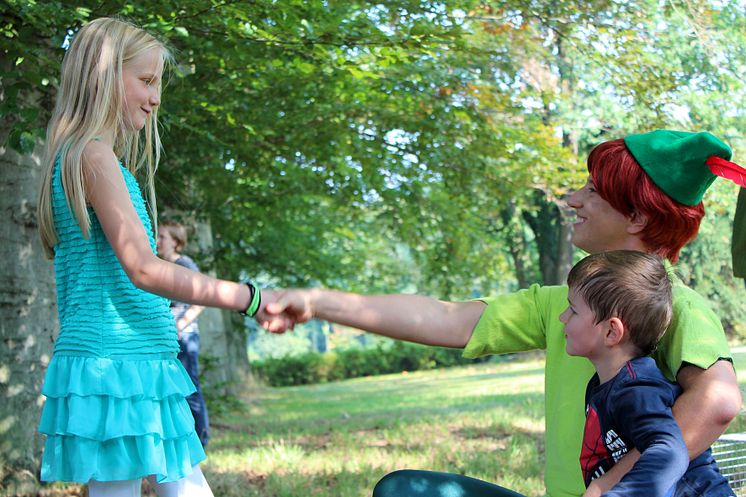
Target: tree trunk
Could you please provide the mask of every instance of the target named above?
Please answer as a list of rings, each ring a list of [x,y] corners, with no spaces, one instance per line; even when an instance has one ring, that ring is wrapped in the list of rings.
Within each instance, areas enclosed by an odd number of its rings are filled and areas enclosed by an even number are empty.
[[[573,227],[571,223],[573,210],[565,204],[557,206],[559,214],[558,218],[559,222],[558,229],[558,237],[557,258],[554,281],[558,284],[565,284],[570,270],[573,264],[573,258],[574,246],[572,242]]]
[[[506,208],[501,211],[501,217],[506,234],[508,250],[512,260],[519,289],[528,288],[534,281],[529,275],[529,269],[526,263],[528,248],[528,244],[520,218],[516,219],[517,209],[514,200],[509,200]]]
[[[573,228],[569,221],[571,209],[561,200],[553,200],[538,189],[534,198],[534,204],[537,208],[535,215],[524,211],[523,216],[535,234],[543,283],[547,285],[565,284],[567,275],[571,267],[574,248],[571,240]],[[563,42],[564,37],[559,35],[555,37],[556,58],[555,63],[558,69],[560,98],[572,111],[574,89],[576,82],[572,61],[568,59]],[[562,126],[562,146],[578,154],[577,132]],[[548,99],[542,112],[542,120],[547,127],[553,122],[557,111],[550,107]],[[562,29],[554,27],[558,31]]]
[[[570,222],[574,211],[564,202],[559,200],[555,202],[557,217],[557,265],[555,269],[555,281],[563,285],[571,268],[574,248],[571,240],[573,228]],[[560,84],[560,88],[563,98],[571,109],[574,105],[574,90],[577,84],[577,79],[575,75],[573,61],[568,59],[563,42],[563,36],[557,36],[556,42]],[[563,141],[563,147],[570,149],[576,157],[579,153],[577,131],[573,128],[569,129],[563,126],[562,131]]]
[[[40,393],[45,370],[51,356],[57,325],[53,264],[45,258],[38,236],[36,209],[38,187],[42,170],[39,154],[41,146],[31,156],[22,156],[4,145],[0,150],[0,207],[2,214],[0,237],[0,281],[4,282],[0,290],[0,398],[0,488],[7,488],[10,495],[29,492],[37,486],[42,445],[42,439],[37,430],[43,398]],[[0,143],[7,144],[7,133],[0,130]]]
[[[523,217],[535,234],[535,239],[539,254],[539,262],[543,285],[561,285],[566,283],[566,278],[572,265],[573,246],[571,241],[572,227],[567,219],[567,215],[557,203],[548,201],[541,190],[536,190],[534,197],[534,203],[537,207],[535,215],[524,210]]]

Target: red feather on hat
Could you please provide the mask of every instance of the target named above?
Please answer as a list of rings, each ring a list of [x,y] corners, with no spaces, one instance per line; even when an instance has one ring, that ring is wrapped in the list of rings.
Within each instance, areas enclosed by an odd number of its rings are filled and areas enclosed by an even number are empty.
[[[734,163],[713,155],[706,160],[706,163],[713,174],[730,180],[742,187],[746,188],[746,169]]]

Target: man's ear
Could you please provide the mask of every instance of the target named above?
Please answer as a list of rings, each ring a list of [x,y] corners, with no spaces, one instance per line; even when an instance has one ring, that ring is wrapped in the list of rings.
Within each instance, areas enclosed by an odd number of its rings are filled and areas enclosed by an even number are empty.
[[[644,214],[638,212],[634,212],[628,219],[628,223],[627,230],[628,234],[633,235],[638,235],[646,226],[648,222],[648,217]]]
[[[618,344],[622,341],[625,336],[627,332],[625,327],[621,320],[617,317],[613,317],[607,320],[606,333],[605,342],[607,346],[614,346]]]

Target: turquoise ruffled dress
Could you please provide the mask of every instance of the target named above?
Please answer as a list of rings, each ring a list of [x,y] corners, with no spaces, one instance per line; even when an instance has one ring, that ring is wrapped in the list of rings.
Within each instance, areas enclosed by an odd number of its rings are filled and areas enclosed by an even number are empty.
[[[59,241],[55,247],[55,265],[60,331],[46,375],[42,392],[47,398],[42,412],[39,431],[47,435],[40,473],[43,481],[106,481],[138,479],[153,474],[159,482],[175,481],[190,474],[193,466],[206,457],[194,427],[194,421],[185,397],[196,390],[176,355],[179,349],[175,324],[166,299],[136,288],[130,281],[111,248],[93,211],[89,209],[91,223],[89,239],[85,239],[67,204],[63,191],[58,161],[53,179],[53,215]],[[148,234],[151,246],[156,251],[152,227],[138,183],[130,172],[120,166],[133,204]]]

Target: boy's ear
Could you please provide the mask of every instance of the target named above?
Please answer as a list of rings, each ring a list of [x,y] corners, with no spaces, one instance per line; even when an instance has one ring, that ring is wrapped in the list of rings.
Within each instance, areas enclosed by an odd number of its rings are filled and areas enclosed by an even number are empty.
[[[620,343],[623,339],[626,334],[626,330],[621,320],[617,317],[611,317],[607,322],[607,330],[605,340],[607,346],[614,346]]]
[[[648,222],[648,217],[644,214],[638,212],[634,212],[628,219],[628,223],[627,230],[628,234],[635,235],[639,234],[646,226]]]

